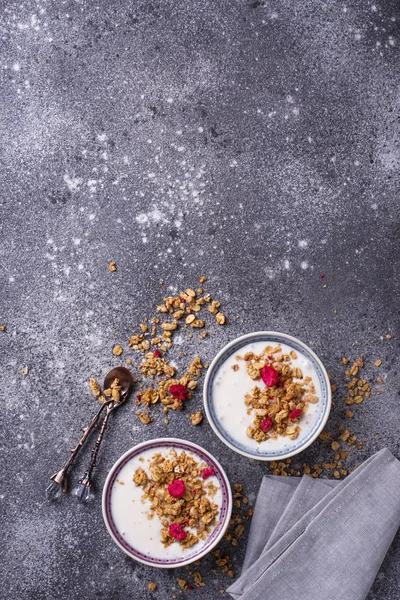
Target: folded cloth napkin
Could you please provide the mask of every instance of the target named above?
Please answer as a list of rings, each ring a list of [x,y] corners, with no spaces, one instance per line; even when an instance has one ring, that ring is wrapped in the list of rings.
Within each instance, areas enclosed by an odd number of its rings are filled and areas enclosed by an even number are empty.
[[[238,580],[227,590],[233,598],[243,600],[337,600],[342,597],[351,600],[364,600],[367,595],[400,524],[400,463],[387,449],[383,449],[369,458],[343,481],[315,479],[305,476],[301,478],[273,476],[264,476],[255,507],[242,573]]]

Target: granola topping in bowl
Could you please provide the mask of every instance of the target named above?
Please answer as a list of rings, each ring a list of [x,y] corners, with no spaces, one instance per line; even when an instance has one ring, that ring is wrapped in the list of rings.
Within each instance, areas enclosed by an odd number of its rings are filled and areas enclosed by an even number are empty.
[[[112,517],[118,530],[130,545],[144,555],[161,559],[180,557],[184,558],[190,551],[201,551],[209,536],[218,525],[222,498],[221,490],[213,470],[207,478],[203,477],[204,471],[210,470],[210,466],[194,452],[175,449],[169,446],[147,449],[130,460],[120,471],[112,489],[111,504]]]
[[[291,441],[304,436],[312,425],[321,393],[319,381],[313,363],[299,352],[287,345],[258,341],[243,346],[238,353],[229,356],[216,373],[212,390],[216,416],[227,432],[241,444],[253,450],[258,447],[276,450],[290,447]]]

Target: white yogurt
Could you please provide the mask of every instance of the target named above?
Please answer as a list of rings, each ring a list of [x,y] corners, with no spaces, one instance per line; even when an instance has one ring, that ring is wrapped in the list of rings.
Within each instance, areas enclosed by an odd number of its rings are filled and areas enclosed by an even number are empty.
[[[279,436],[275,439],[270,438],[260,444],[255,440],[247,436],[246,431],[248,427],[252,425],[255,416],[247,413],[247,408],[244,402],[246,394],[250,392],[257,385],[262,391],[266,387],[262,380],[253,381],[247,373],[246,361],[236,359],[237,355],[243,356],[250,351],[257,355],[261,354],[268,345],[276,347],[275,342],[261,341],[245,345],[240,350],[229,357],[218,370],[214,379],[212,391],[214,408],[218,420],[227,433],[238,443],[250,450],[274,451],[287,450],[294,442],[287,437]],[[321,396],[321,387],[313,364],[296,349],[297,359],[291,359],[292,366],[300,368],[304,377],[311,376],[315,389],[315,394],[320,400]],[[299,424],[301,428],[296,443],[300,442],[307,434],[318,412],[318,404],[309,404],[307,412],[303,415]],[[292,349],[289,345],[279,344],[283,353],[289,354]],[[239,369],[235,372],[232,368],[233,365],[238,365]]]
[[[142,468],[149,474],[149,465],[153,456],[159,453],[165,456],[171,451],[172,445],[153,449],[144,450],[139,456],[133,458],[121,469],[111,491],[111,508],[112,518],[118,530],[130,546],[149,557],[161,559],[183,557],[188,557],[193,553],[199,552],[207,540],[201,540],[189,549],[185,550],[176,542],[165,549],[161,541],[161,533],[162,525],[156,514],[151,520],[148,519],[150,503],[148,500],[142,500],[143,490],[141,486],[136,486],[133,481],[133,475],[138,468]],[[208,477],[207,482],[212,482],[218,489],[215,496],[208,498],[221,508],[222,502],[222,495],[216,476]],[[204,463],[196,453],[187,451],[186,453],[200,463]],[[196,534],[195,529],[187,528],[192,533]]]

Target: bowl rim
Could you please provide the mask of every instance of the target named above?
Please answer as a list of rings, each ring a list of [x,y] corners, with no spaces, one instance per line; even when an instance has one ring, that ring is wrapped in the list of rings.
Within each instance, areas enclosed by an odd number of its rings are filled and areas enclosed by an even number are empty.
[[[230,483],[225,471],[218,460],[208,451],[199,445],[191,441],[172,437],[166,437],[164,438],[156,438],[142,442],[133,446],[121,455],[109,470],[103,489],[102,496],[102,515],[107,529],[112,539],[120,549],[132,559],[148,566],[156,568],[179,568],[190,564],[198,560],[207,554],[220,542],[227,530],[231,517],[233,501],[231,487]],[[145,450],[147,446],[155,444],[165,445],[172,446],[176,443],[189,445],[195,453],[197,449],[202,453],[210,457],[218,467],[226,488],[227,496],[227,508],[224,522],[218,535],[209,547],[193,555],[192,557],[173,564],[155,564],[142,559],[132,554],[128,549],[123,546],[115,536],[108,519],[106,508],[106,498],[110,483],[115,473],[122,462],[130,455],[140,449]]]
[[[325,426],[330,413],[332,402],[332,393],[328,374],[322,362],[312,349],[303,342],[297,338],[286,333],[274,331],[257,331],[242,335],[234,339],[223,347],[216,355],[212,361],[208,369],[204,383],[203,392],[203,402],[207,418],[214,432],[225,445],[235,452],[254,460],[268,462],[278,460],[283,460],[298,454],[303,451],[313,443]],[[216,364],[219,360],[231,347],[239,342],[245,341],[256,336],[281,336],[287,340],[289,345],[292,340],[307,350],[318,364],[326,380],[327,386],[327,396],[325,413],[320,425],[313,436],[302,446],[296,450],[288,452],[277,457],[260,456],[256,456],[236,447],[227,440],[220,432],[216,426],[212,417],[209,407],[209,400],[207,392],[209,385],[209,381],[215,368]]]

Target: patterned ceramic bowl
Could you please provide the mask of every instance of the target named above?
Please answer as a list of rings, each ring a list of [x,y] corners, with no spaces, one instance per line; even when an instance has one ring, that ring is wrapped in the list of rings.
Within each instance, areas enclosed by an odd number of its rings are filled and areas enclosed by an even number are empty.
[[[228,526],[232,509],[232,497],[230,485],[226,475],[220,464],[214,457],[201,447],[191,442],[173,438],[159,438],[139,444],[126,452],[114,465],[111,469],[106,480],[103,492],[102,503],[103,516],[108,530],[115,543],[130,557],[140,562],[150,566],[162,568],[174,568],[187,565],[201,558],[217,545],[222,538]],[[129,521],[132,508],[132,500],[128,497],[127,501],[118,507],[118,513],[112,511],[112,504],[115,499],[115,491],[126,473],[124,469],[133,459],[138,458],[147,451],[157,452],[166,448],[179,451],[192,452],[213,469],[217,480],[215,484],[220,486],[220,508],[219,523],[204,542],[197,548],[198,544],[184,551],[178,556],[156,556],[156,552],[143,551],[127,540],[116,521],[120,522],[121,510]],[[162,526],[157,527],[157,536]],[[132,480],[132,473],[129,473],[129,479]],[[143,507],[139,500],[137,505]],[[147,519],[144,515],[142,520]],[[155,524],[159,526],[154,518]]]
[[[209,367],[204,386],[204,404],[208,420],[217,436],[231,449],[250,458],[267,461],[280,460],[290,457],[299,453],[309,446],[317,437],[324,427],[329,416],[331,405],[331,389],[327,373],[322,363],[312,350],[301,341],[289,335],[277,332],[263,331],[245,335],[234,340],[223,348],[217,355]],[[222,372],[220,370],[223,365],[228,366],[235,361],[236,355],[241,354],[244,347],[257,342],[267,345],[287,345],[300,356],[304,357],[305,362],[312,371],[315,382],[319,390],[319,402],[312,405],[312,409],[306,413],[308,424],[303,430],[297,439],[281,438],[284,442],[283,447],[279,447],[279,443],[270,443],[271,439],[258,444],[253,440],[248,439],[245,433],[246,429],[251,423],[252,419],[246,415],[244,404],[240,423],[239,418],[233,422],[232,414],[234,407],[228,396],[226,407],[221,402],[216,400],[216,388],[214,384]],[[233,376],[228,378],[234,383],[235,372],[229,371]],[[232,397],[234,396],[234,387],[231,387]],[[237,435],[236,423],[241,435]]]

